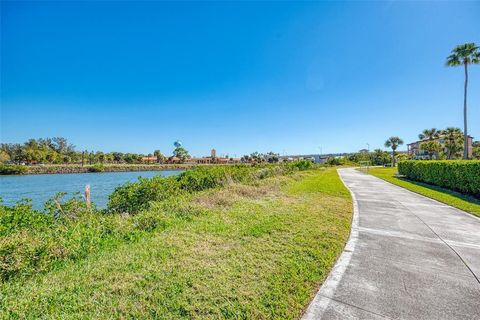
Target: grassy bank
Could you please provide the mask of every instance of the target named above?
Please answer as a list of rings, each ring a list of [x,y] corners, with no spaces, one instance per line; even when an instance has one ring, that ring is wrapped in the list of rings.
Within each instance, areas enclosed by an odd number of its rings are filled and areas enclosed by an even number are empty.
[[[391,183],[436,200],[471,213],[480,217],[480,200],[451,190],[419,182],[411,181],[395,175],[398,173],[396,168],[370,168],[369,173]]]
[[[131,229],[136,236],[121,236],[107,245],[98,246],[76,260],[71,259],[52,268],[27,276],[18,276],[1,282],[0,318],[51,318],[72,319],[95,318],[256,318],[261,319],[298,317],[339,255],[348,236],[352,209],[349,194],[333,168],[279,173],[257,173],[242,181],[227,181],[221,185],[166,200],[155,200],[144,210],[134,215],[115,214],[102,216],[108,223],[117,225],[119,230]],[[121,231],[108,231],[112,234]]]

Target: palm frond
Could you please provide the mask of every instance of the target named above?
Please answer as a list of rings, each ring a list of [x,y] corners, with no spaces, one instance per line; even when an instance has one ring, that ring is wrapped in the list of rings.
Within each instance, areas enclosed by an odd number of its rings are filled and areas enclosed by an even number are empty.
[[[476,43],[464,43],[466,44],[459,45],[454,48],[451,55],[447,57],[446,64],[448,66],[458,66],[466,64],[476,64],[480,63],[480,56],[479,47],[474,44]]]

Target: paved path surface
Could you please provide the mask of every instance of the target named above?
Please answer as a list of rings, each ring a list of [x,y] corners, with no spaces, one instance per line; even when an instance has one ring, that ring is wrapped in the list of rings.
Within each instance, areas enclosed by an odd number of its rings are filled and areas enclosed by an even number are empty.
[[[480,319],[480,220],[459,210],[400,188],[375,177],[361,173],[353,169],[341,169],[339,172],[346,186],[351,190],[356,208],[351,235],[346,247],[330,275],[310,305],[303,318],[310,319]]]

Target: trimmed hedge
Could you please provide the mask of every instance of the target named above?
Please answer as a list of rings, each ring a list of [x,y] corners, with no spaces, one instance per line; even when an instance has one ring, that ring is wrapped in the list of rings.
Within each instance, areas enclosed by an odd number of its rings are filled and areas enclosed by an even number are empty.
[[[480,161],[459,160],[457,161],[448,160],[440,161],[419,161],[410,160],[399,162],[398,169],[399,174],[404,176],[408,179],[422,182],[450,189],[474,196],[480,198]]]

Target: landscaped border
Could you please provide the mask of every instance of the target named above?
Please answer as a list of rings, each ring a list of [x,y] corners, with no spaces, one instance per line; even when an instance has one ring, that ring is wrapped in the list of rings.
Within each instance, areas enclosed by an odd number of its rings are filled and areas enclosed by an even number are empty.
[[[480,217],[480,199],[477,199],[471,196],[466,195],[444,188],[420,182],[408,180],[397,175],[397,168],[383,168],[379,167],[377,168],[369,168],[368,173],[388,182],[416,193],[430,198],[445,204],[450,205],[464,211]]]

